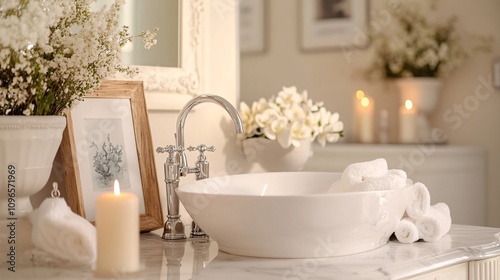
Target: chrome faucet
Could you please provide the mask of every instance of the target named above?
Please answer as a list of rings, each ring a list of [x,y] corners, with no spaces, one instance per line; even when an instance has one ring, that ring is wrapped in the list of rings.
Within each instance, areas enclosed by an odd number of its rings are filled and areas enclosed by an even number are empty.
[[[243,128],[241,118],[237,110],[225,99],[216,95],[199,95],[190,100],[182,109],[178,116],[175,136],[176,140],[176,146],[172,145],[157,148],[158,153],[168,152],[169,154],[164,165],[165,180],[167,192],[167,208],[168,212],[167,219],[165,223],[162,238],[167,240],[184,239],[186,238],[184,226],[180,218],[179,209],[179,200],[175,190],[179,187],[180,176],[185,176],[190,173],[195,173],[197,180],[208,178],[209,174],[209,164],[204,153],[207,151],[215,152],[215,147],[208,147],[202,144],[196,147],[188,147],[190,151],[198,150],[200,154],[194,168],[189,168],[185,154],[184,137],[184,129],[185,121],[192,108],[201,103],[214,103],[222,107],[228,112],[232,119],[236,134],[243,133]],[[203,232],[193,221],[191,235],[193,237],[204,236]]]

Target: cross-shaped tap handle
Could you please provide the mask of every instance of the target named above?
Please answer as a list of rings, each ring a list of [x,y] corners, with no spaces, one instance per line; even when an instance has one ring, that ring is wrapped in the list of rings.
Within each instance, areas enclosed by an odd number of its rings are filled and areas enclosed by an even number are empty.
[[[181,147],[177,148],[176,146],[172,145],[168,145],[165,147],[158,147],[156,150],[157,153],[169,153],[169,157],[171,157],[173,158],[175,152],[183,151],[184,149]]]
[[[214,152],[215,151],[215,147],[213,146],[208,147],[204,144],[202,144],[196,147],[191,146],[189,147],[188,148],[189,151],[196,151],[196,150],[200,152],[200,156],[204,156],[204,152],[206,151],[210,152]]]

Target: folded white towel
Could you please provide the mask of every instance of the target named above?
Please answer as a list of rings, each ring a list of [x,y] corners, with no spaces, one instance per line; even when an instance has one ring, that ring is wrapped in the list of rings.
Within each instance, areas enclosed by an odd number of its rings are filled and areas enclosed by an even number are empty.
[[[430,194],[427,188],[423,183],[417,182],[411,188],[411,192],[408,203],[406,209],[406,213],[411,219],[417,220],[421,219],[426,213],[429,210],[431,201]]]
[[[96,257],[96,234],[95,227],[85,219],[71,211],[63,198],[47,198],[42,203],[39,208],[33,211],[30,216],[30,220],[33,226],[32,237],[32,242],[37,248],[45,251],[61,259],[80,264],[94,264]]]
[[[383,176],[387,173],[388,169],[387,163],[385,159],[381,158],[370,161],[355,163],[348,165],[342,174],[342,179],[347,186],[352,186],[363,181],[367,177],[379,177]]]
[[[412,243],[420,239],[419,236],[418,230],[414,220],[408,217],[404,217],[396,226],[395,231],[395,235],[399,242],[403,243],[408,244]]]
[[[419,233],[420,238],[424,239],[424,241],[431,242],[438,240],[442,237],[448,233],[451,227],[451,222],[450,209],[446,203],[441,202],[431,206],[427,212],[423,217],[416,221],[416,225]]]
[[[394,170],[389,170],[381,176],[375,177],[364,177],[362,181],[351,186],[356,191],[370,191],[391,190],[403,188],[406,186],[407,180],[407,176],[405,171],[396,169],[392,169]]]

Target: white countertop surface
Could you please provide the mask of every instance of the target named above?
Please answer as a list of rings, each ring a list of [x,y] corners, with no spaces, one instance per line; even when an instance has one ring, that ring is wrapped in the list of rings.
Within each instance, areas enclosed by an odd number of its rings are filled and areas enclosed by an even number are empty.
[[[417,242],[413,244],[403,244],[393,239],[386,245],[372,251],[343,257],[316,259],[265,259],[236,256],[220,252],[215,241],[201,242],[190,239],[186,241],[167,242],[161,239],[159,231],[141,235],[141,262],[144,268],[134,275],[117,275],[114,279],[260,279],[399,279],[417,275],[468,261],[500,256],[500,228],[495,228],[459,225],[452,225],[451,232],[436,243]],[[92,267],[67,266],[51,264],[32,264],[26,265],[18,265],[16,272],[10,272],[4,266],[0,267],[0,279],[96,279]]]

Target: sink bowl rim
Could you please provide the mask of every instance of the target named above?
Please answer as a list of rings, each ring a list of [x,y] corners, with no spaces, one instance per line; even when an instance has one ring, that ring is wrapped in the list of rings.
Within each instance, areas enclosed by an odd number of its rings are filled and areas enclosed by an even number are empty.
[[[374,194],[383,195],[387,193],[407,189],[409,186],[402,188],[385,190],[367,191],[333,192],[329,192],[306,194],[275,194],[269,195],[247,194],[215,192],[208,192],[209,189],[205,188],[201,192],[192,188],[192,186],[226,177],[241,177],[255,175],[253,176],[272,175],[284,176],[288,174],[301,175],[338,175],[340,179],[341,172],[308,171],[282,171],[278,172],[270,172],[248,173],[237,174],[212,177],[183,184],[174,191],[179,192],[197,194],[222,196],[233,197],[258,197],[262,199],[293,198],[305,198],[309,197],[314,198],[320,197],[343,196],[354,196],[362,194]]]

